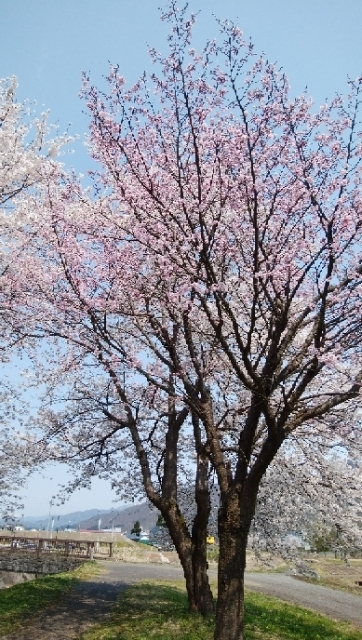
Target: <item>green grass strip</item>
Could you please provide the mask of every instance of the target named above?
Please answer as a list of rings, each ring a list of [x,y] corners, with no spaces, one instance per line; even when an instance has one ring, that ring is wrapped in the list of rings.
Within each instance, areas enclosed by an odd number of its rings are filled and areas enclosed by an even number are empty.
[[[64,573],[40,577],[37,579],[24,583],[15,585],[9,588],[0,590],[0,636],[10,633],[26,623],[31,617],[42,611],[55,602],[59,601],[79,579],[100,573],[100,569],[92,563],[88,562],[82,566],[71,572]]]
[[[213,619],[206,620],[196,614],[189,614],[186,597],[182,583],[155,583],[140,583],[122,592],[116,610],[111,619],[81,636],[81,640],[213,640]],[[362,640],[362,632],[347,624],[335,622],[321,615],[281,601],[255,593],[248,592],[246,598],[246,640]]]
[[[74,574],[67,573],[47,576],[46,576],[24,583],[15,585],[10,588],[0,590],[0,636],[12,631],[21,625],[28,617],[37,613],[64,595],[77,580]]]
[[[362,640],[362,630],[357,630],[354,626],[341,622],[336,622],[318,613],[254,592],[247,592],[245,608],[246,608],[245,620],[247,633],[245,638],[252,640],[261,638],[271,640]]]

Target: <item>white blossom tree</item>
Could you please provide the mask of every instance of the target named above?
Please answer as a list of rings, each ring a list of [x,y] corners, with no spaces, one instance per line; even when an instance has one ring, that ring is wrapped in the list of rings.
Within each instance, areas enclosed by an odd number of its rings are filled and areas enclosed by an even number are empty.
[[[279,554],[289,560],[298,560],[298,542],[308,543],[313,549],[315,539],[327,532],[334,532],[333,550],[348,553],[362,549],[362,530],[361,526],[362,508],[360,497],[360,490],[362,478],[361,461],[361,440],[360,425],[356,424],[350,431],[349,438],[342,441],[332,433],[327,437],[316,430],[312,433],[305,433],[304,428],[297,436],[290,439],[276,457],[268,469],[261,484],[250,539],[251,545],[258,551],[265,550]],[[295,532],[297,536],[285,535]]]
[[[8,240],[11,235],[11,213],[17,205],[18,199],[26,207],[27,198],[33,198],[40,185],[48,184],[52,180],[58,181],[60,166],[56,159],[63,145],[70,140],[68,136],[51,136],[52,129],[47,123],[47,114],[43,113],[40,117],[33,116],[30,104],[16,101],[17,80],[15,77],[0,79],[0,217],[2,226],[7,230]],[[0,394],[2,417],[0,425],[0,485],[1,515],[9,519],[19,507],[20,499],[15,496],[23,481],[19,469],[22,463],[26,467],[30,462],[29,451],[17,432],[15,423],[25,410],[24,402],[17,394],[18,383],[8,381],[11,375],[7,369],[24,340],[28,339],[27,330],[6,306],[0,306],[0,324],[1,328],[0,349],[0,360],[2,367]],[[19,245],[13,253],[4,236],[0,236],[0,287],[4,295],[7,288],[7,270],[16,270],[17,253]],[[31,209],[26,213],[31,218]]]
[[[10,206],[15,196],[19,195],[43,182],[51,173],[57,165],[44,161],[58,156],[61,147],[69,140],[68,136],[59,136],[51,138],[49,134],[51,130],[47,122],[48,113],[42,113],[40,117],[32,117],[30,105],[16,101],[17,80],[15,77],[0,79],[0,207]]]

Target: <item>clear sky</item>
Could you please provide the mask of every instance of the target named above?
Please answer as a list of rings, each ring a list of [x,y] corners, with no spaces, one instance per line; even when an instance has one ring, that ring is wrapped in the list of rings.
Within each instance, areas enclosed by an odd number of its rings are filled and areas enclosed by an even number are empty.
[[[122,73],[131,84],[149,66],[147,52],[147,43],[164,52],[167,28],[159,19],[158,5],[165,6],[164,0],[0,0],[0,77],[15,75],[19,78],[19,98],[36,101],[38,110],[50,109],[50,121],[58,124],[60,131],[64,131],[71,122],[70,133],[80,134],[81,139],[75,146],[75,154],[67,157],[66,162],[73,165],[77,171],[86,172],[89,163],[81,141],[87,129],[87,117],[82,112],[83,106],[78,97],[82,70],[89,71],[95,85],[101,83],[108,70],[108,62],[119,63]],[[306,86],[317,106],[337,92],[346,94],[346,75],[355,78],[362,73],[362,0],[222,0],[190,0],[189,6],[192,11],[200,10],[195,35],[196,48],[207,38],[217,35],[213,15],[234,20],[253,41],[258,52],[264,51],[270,60],[282,66],[289,77],[293,94],[299,94]],[[34,515],[47,513],[56,482],[64,480],[67,471],[60,468],[48,471],[45,478],[38,476],[30,484],[26,497],[25,514]],[[107,484],[96,482],[92,492],[81,491],[75,494],[58,512],[92,508],[112,508],[114,496]]]

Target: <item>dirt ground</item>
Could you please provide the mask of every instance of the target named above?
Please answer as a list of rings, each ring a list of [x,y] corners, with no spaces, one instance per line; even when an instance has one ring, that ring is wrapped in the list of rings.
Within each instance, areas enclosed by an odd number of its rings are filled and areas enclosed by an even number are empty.
[[[348,565],[342,560],[336,560],[332,558],[328,558],[318,557],[310,563],[313,568],[320,576],[319,583],[325,585],[335,588],[344,589],[351,593],[362,595],[362,559],[350,559]]]
[[[176,552],[172,552],[158,551],[156,547],[138,543],[133,543],[130,545],[116,545],[115,548],[112,560],[117,562],[132,563],[170,564],[179,564],[178,556]],[[108,549],[100,547],[99,552],[94,555],[94,559],[104,560],[108,560]]]

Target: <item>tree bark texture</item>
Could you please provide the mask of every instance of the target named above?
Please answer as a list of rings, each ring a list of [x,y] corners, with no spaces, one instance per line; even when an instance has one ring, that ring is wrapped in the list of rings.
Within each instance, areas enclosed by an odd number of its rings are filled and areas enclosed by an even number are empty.
[[[219,530],[219,557],[218,580],[218,597],[216,611],[216,620],[214,640],[244,640],[244,577],[246,562],[246,551],[248,535],[252,518],[253,510],[252,500],[243,500],[238,492],[234,491],[223,502],[219,510],[218,526]]]
[[[207,545],[206,541],[207,529],[211,506],[208,485],[208,461],[205,455],[198,455],[196,485],[195,490],[196,514],[191,535],[188,529],[185,519],[179,507],[177,494],[178,446],[179,431],[188,413],[186,409],[177,414],[174,408],[174,399],[170,396],[169,405],[169,420],[164,458],[164,470],[162,482],[162,496],[155,490],[151,477],[150,469],[147,454],[140,439],[136,424],[131,424],[131,432],[142,472],[143,483],[147,497],[150,501],[161,513],[165,521],[178,554],[184,573],[190,611],[198,612],[205,616],[210,615],[214,610],[214,603],[207,573]]]
[[[192,530],[192,558],[194,574],[194,586],[199,606],[200,613],[205,616],[213,614],[214,610],[214,601],[208,578],[207,545],[206,539],[208,534],[208,526],[211,509],[211,505],[210,492],[208,484],[208,478],[209,462],[205,455],[199,454],[197,461],[197,474],[195,492],[195,499],[197,508]]]
[[[186,524],[181,513],[175,505],[167,511],[163,511],[162,514],[168,526],[171,537],[175,545],[183,569],[188,597],[190,611],[199,613],[204,616],[212,614],[214,610],[214,602],[212,593],[210,588],[207,570],[208,566],[207,561],[207,550],[206,541],[207,525],[199,527],[194,523],[193,538],[189,535]]]
[[[240,506],[239,501],[235,495],[227,504],[220,507],[219,514],[219,557],[218,580],[218,596],[216,612],[215,640],[243,640],[244,592],[245,550],[243,554],[243,542],[241,538],[240,515]]]

